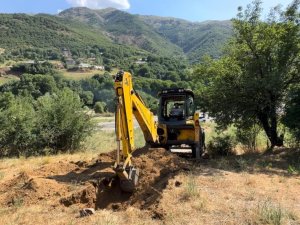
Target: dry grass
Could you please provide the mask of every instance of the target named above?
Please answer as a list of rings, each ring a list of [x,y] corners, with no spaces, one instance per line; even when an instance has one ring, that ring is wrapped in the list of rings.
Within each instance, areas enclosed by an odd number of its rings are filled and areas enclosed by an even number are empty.
[[[296,163],[291,163],[290,159],[294,159],[299,156],[291,152],[276,152],[271,155],[257,155],[224,157],[192,164],[188,171],[184,171],[174,174],[168,181],[165,188],[160,192],[157,201],[157,208],[164,214],[158,218],[153,216],[149,211],[131,207],[117,212],[105,209],[96,211],[96,214],[90,217],[78,218],[81,205],[75,205],[65,207],[53,202],[42,200],[37,204],[24,206],[23,199],[16,196],[11,207],[0,206],[0,212],[1,224],[24,224],[28,225],[43,224],[94,224],[104,225],[135,224],[140,225],[145,224],[178,225],[185,224],[189,225],[198,224],[270,224],[277,225],[292,224],[300,224],[300,187],[300,175],[294,171],[297,167]],[[1,185],[22,173],[26,174],[30,171],[39,171],[41,167],[59,162],[82,161],[90,161],[100,153],[115,149],[115,137],[114,132],[97,131],[84,144],[84,150],[73,154],[61,154],[54,156],[6,159],[0,160],[0,201],[1,199]],[[144,143],[141,130],[136,131],[136,145],[141,147]],[[81,187],[79,182],[73,182],[70,187],[71,192]],[[294,167],[289,169],[289,164]]]

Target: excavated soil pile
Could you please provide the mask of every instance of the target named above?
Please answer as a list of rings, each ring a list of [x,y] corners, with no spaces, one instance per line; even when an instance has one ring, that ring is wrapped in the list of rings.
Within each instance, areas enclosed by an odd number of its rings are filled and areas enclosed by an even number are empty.
[[[130,205],[142,209],[148,210],[152,213],[154,217],[161,218],[164,213],[159,207],[159,203],[162,192],[168,184],[169,179],[173,178],[179,171],[189,170],[190,165],[188,161],[163,149],[148,149],[143,148],[136,151],[133,159],[134,165],[140,169],[139,184],[133,194],[125,193],[121,191],[116,179],[111,182],[109,186],[103,184],[103,179],[114,175],[112,168],[115,152],[99,155],[99,157],[89,162],[80,161],[76,162],[62,162],[50,163],[32,171],[28,170],[17,175],[11,180],[2,181],[0,184],[0,205],[7,206],[11,206],[19,204],[26,205],[39,204],[42,200],[44,204],[49,204],[53,207],[68,207],[75,204],[84,207],[93,207],[96,209],[104,209],[123,210]]]

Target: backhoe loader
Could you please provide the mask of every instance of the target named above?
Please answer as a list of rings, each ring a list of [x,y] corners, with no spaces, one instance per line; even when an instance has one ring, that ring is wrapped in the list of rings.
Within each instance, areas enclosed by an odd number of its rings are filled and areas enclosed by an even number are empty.
[[[116,174],[120,180],[120,187],[125,192],[133,192],[138,182],[139,173],[139,169],[134,167],[132,163],[132,154],[135,150],[134,145],[134,127],[133,123],[135,117],[144,135],[145,140],[148,145],[152,147],[162,147],[168,149],[172,147],[180,148],[187,147],[191,148],[193,157],[199,159],[203,149],[204,143],[204,132],[202,132],[199,121],[199,113],[195,113],[194,104],[194,93],[190,90],[180,88],[163,90],[158,94],[159,100],[158,121],[156,122],[153,113],[146,106],[142,99],[133,88],[131,73],[120,71],[115,77],[114,87],[117,101],[115,116],[115,128],[117,144],[117,148],[116,159],[114,167]]]

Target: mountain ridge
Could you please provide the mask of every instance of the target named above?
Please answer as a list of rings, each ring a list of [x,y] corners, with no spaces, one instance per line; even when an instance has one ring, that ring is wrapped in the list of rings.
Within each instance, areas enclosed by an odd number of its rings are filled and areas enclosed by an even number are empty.
[[[112,8],[98,10],[94,10],[82,7],[68,9],[60,13],[59,16],[87,22],[90,25],[95,25],[107,30],[107,32],[113,36],[121,35],[121,38],[115,38],[116,42],[119,42],[123,44],[131,44],[148,51],[154,51],[158,48],[170,49],[174,48],[174,53],[170,50],[168,50],[168,54],[177,54],[182,55],[182,53],[188,57],[191,62],[198,62],[206,53],[214,58],[218,58],[222,53],[222,47],[230,37],[232,34],[231,22],[227,20],[223,21],[212,20],[200,22],[191,22],[187,20],[170,17],[165,17],[146,15],[132,14]],[[137,31],[142,32],[137,35],[134,33],[126,37],[115,28],[122,25],[124,33],[128,32],[126,29],[130,31]],[[95,21],[95,12],[98,17],[98,21]],[[174,45],[166,44],[166,41],[170,42]],[[135,44],[132,40],[138,40]],[[136,23],[136,27],[131,26]],[[141,40],[140,36],[142,33],[143,35]],[[156,44],[158,45],[155,47],[151,47]],[[105,26],[106,22],[109,25]]]

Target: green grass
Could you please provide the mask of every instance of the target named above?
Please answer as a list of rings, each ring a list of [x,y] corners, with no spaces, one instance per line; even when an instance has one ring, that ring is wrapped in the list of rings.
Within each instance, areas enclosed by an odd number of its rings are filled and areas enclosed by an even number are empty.
[[[107,117],[100,115],[101,116],[97,116],[92,118],[92,122],[98,124],[96,123],[107,122],[114,122],[115,120],[115,118],[113,116]]]
[[[199,198],[199,192],[198,187],[196,181],[196,176],[193,174],[189,174],[187,178],[187,181],[185,187],[184,185],[184,190],[182,194],[181,199],[186,201],[191,199],[195,199]]]
[[[103,75],[105,71],[100,70],[96,70],[78,71],[73,72],[75,71],[59,70],[66,79],[76,80],[80,80],[93,77],[96,73],[97,74]],[[118,70],[119,69],[114,69],[109,73],[112,74],[116,74]]]
[[[217,128],[217,124],[214,122],[203,122],[202,124],[201,122],[202,129],[203,127],[205,131],[205,135],[206,145],[215,137],[220,135],[224,135],[226,134],[232,137],[235,142],[236,142],[236,134],[237,128],[234,126],[233,125],[228,127],[226,130],[222,131],[218,131]],[[268,140],[266,135],[263,129],[261,129],[256,139],[256,150],[261,152],[267,149],[267,144]],[[235,143],[237,144],[236,148],[241,148],[245,153],[249,151],[247,146],[245,146],[240,143]]]
[[[4,178],[5,174],[4,172],[0,171],[0,181]]]
[[[91,136],[87,138],[87,139],[83,144],[83,150],[88,151],[93,151],[99,153],[109,152],[116,149],[117,147],[115,132],[113,131],[95,131]],[[134,137],[135,143],[135,148],[139,148],[145,146],[145,142],[143,134],[141,130],[142,129],[135,129]]]
[[[90,70],[83,72],[70,72],[66,70],[62,70],[59,72],[61,72],[63,76],[67,79],[75,80],[79,80],[93,77],[96,74],[102,74],[100,75],[104,74],[104,71],[96,70]]]
[[[13,75],[7,75],[0,77],[0,85],[7,83],[11,81],[18,80],[19,78]]]

